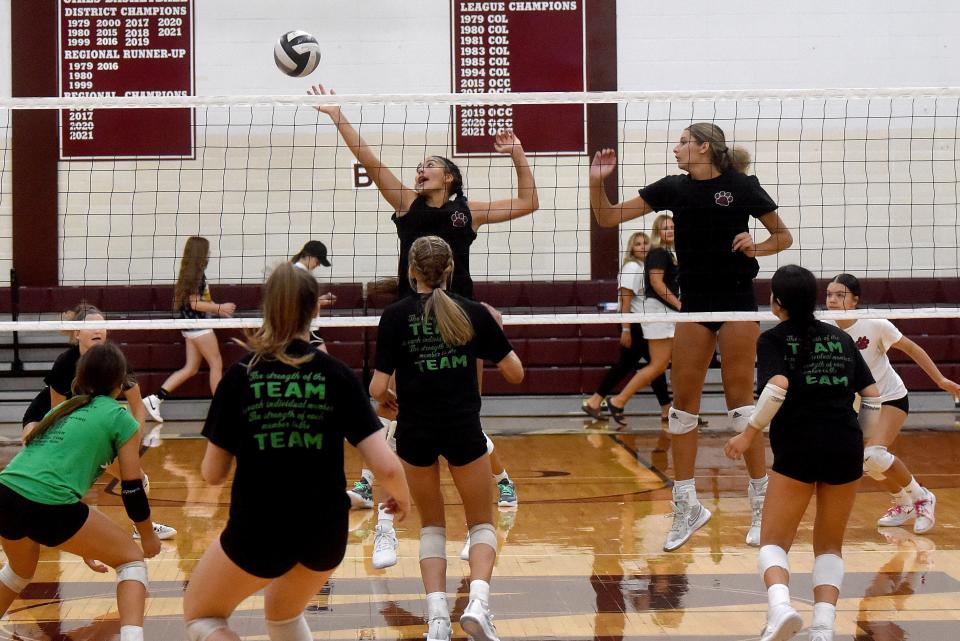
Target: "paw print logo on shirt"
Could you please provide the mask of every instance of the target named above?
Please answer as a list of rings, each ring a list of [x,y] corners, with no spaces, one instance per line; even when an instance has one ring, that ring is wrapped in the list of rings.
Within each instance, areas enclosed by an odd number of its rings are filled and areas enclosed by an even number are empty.
[[[467,226],[467,218],[466,214],[458,210],[459,211],[454,211],[451,215],[451,222],[454,227],[461,228]]]
[[[857,337],[856,345],[859,350],[865,350],[869,346],[870,342],[869,338],[865,336]]]
[[[714,196],[716,204],[720,205],[725,207],[730,205],[733,201],[733,194],[728,191],[718,191]]]

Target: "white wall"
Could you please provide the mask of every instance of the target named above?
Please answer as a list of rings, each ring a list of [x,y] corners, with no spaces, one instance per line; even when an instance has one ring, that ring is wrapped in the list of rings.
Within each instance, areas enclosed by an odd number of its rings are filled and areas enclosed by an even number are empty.
[[[158,282],[173,279],[184,236],[201,232],[214,240],[211,279],[255,281],[269,264],[288,255],[313,236],[331,245],[333,280],[362,280],[395,273],[396,238],[387,205],[375,192],[350,189],[351,158],[325,118],[311,110],[198,110],[196,161],[62,163],[61,185],[62,272],[65,281]],[[720,118],[731,139],[755,153],[755,171],[777,201],[800,242],[790,253],[763,262],[766,273],[792,259],[829,274],[840,267],[873,275],[958,275],[957,180],[957,102],[809,102],[633,104],[621,110],[622,193],[629,198],[642,185],[675,170],[669,150],[686,122]],[[692,0],[682,3],[623,0],[618,3],[618,73],[620,90],[934,86],[958,84],[960,6],[953,0],[933,0],[905,5],[890,0],[804,3]],[[438,93],[450,91],[449,0],[274,0],[268,3],[196,0],[196,90],[199,95],[298,94],[320,81],[342,93]],[[589,216],[586,191],[586,158],[536,157],[534,163],[542,209],[532,217],[482,230],[473,251],[473,272],[480,278],[589,278]],[[351,107],[346,112],[399,175],[410,181],[415,164],[427,153],[449,153],[448,109]],[[297,28],[314,33],[324,49],[320,68],[308,79],[288,79],[274,68],[271,46],[281,33]],[[462,159],[470,197],[484,201],[511,193],[513,173],[505,159]],[[0,95],[9,95],[8,32],[9,0],[0,0]],[[870,164],[864,163],[865,137],[890,141],[890,132],[907,140],[869,144]],[[2,156],[0,186],[9,182],[9,156]],[[9,198],[2,198],[0,219],[9,220]],[[0,112],[0,139],[5,137],[4,114]],[[625,225],[624,235],[646,224]]]

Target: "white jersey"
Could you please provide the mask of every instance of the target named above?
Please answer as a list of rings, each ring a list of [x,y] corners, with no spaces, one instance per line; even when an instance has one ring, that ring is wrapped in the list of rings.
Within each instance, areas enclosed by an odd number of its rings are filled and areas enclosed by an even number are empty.
[[[630,304],[630,313],[642,313],[644,310],[644,267],[643,263],[631,260],[625,263],[621,269],[619,277],[619,288],[632,291],[634,295]]]
[[[907,395],[907,390],[902,380],[893,368],[887,354],[892,345],[900,340],[903,336],[893,323],[884,319],[860,319],[844,330],[853,338],[872,374],[880,391],[880,401],[884,402],[898,399]]]

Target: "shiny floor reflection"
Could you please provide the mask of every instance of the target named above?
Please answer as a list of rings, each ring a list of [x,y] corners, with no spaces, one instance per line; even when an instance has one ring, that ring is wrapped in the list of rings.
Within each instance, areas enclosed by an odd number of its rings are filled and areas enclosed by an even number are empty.
[[[723,434],[706,434],[702,437],[698,486],[701,499],[714,513],[714,518],[679,551],[666,554],[660,549],[669,526],[669,441],[663,434],[621,434],[596,425],[586,425],[583,434],[497,436],[496,445],[518,487],[519,508],[497,512],[499,554],[491,604],[502,639],[637,641],[666,637],[678,641],[757,639],[766,608],[765,593],[756,572],[756,551],[742,544],[749,521],[745,470],[722,455]],[[929,536],[915,536],[909,528],[875,528],[889,498],[871,480],[864,481],[850,526],[845,553],[847,572],[837,616],[837,641],[939,641],[956,638],[960,589],[960,470],[960,431],[918,431],[905,434],[894,449],[938,496],[937,526]],[[316,640],[422,639],[425,632],[423,593],[418,570],[418,523],[415,514],[399,526],[399,564],[377,571],[370,563],[375,515],[369,510],[352,512],[350,543],[344,563],[309,608],[308,619]],[[205,487],[198,473],[203,440],[170,439],[145,455],[155,519],[172,525],[180,531],[149,564],[152,588],[147,607],[146,639],[170,641],[185,639],[181,619],[183,590],[196,561],[224,523],[230,489]],[[77,558],[45,550],[35,581],[17,600],[0,626],[0,639],[97,641],[118,636],[113,575],[95,575]],[[449,590],[454,622],[466,604],[468,567],[457,557],[466,532],[452,482],[445,476],[444,493],[448,505]],[[793,602],[809,623],[812,556],[808,526],[791,553]],[[243,603],[231,623],[244,638],[266,639],[259,595]],[[99,483],[86,499],[120,523],[125,519],[116,488]],[[352,449],[346,464],[352,478],[360,467]],[[10,459],[17,447],[0,447],[0,462]],[[454,638],[465,638],[457,625]]]

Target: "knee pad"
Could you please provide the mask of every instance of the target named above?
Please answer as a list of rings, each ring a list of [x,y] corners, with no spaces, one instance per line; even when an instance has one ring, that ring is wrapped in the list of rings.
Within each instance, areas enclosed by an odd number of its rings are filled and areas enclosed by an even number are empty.
[[[0,570],[0,582],[14,593],[19,595],[27,586],[31,581],[33,577],[25,578],[18,575],[14,572],[8,562]]]
[[[496,531],[492,524],[488,523],[481,523],[470,528],[468,534],[471,548],[479,544],[487,545],[496,551],[497,543]]]
[[[883,480],[886,478],[885,473],[895,462],[895,458],[884,446],[869,446],[864,449],[863,468],[863,472],[875,480]]]
[[[486,443],[486,451],[487,455],[492,455],[494,448],[494,443],[485,432],[483,433]]]
[[[758,559],[758,567],[762,577],[768,569],[772,567],[779,567],[784,569],[789,573],[790,570],[788,558],[786,551],[779,546],[773,545],[765,545],[760,548]]]
[[[821,585],[829,585],[835,587],[840,590],[844,574],[844,564],[843,560],[840,556],[833,554],[822,554],[815,557],[813,568],[813,583],[814,587]]]
[[[444,527],[430,526],[421,528],[420,538],[419,559],[437,558],[446,559],[446,536]]]
[[[146,565],[144,561],[134,561],[119,566],[116,568],[118,584],[124,581],[139,581],[149,592],[149,585]]]
[[[300,615],[284,621],[276,621],[266,620],[266,625],[268,636],[271,641],[313,641],[313,636],[302,612]]]
[[[667,431],[671,434],[675,434],[680,435],[688,433],[696,429],[698,425],[699,415],[690,413],[671,407],[669,411],[668,426]]]
[[[211,635],[218,630],[229,627],[226,619],[209,617],[210,618],[200,618],[189,621],[186,623],[187,637],[189,641],[205,641]]]

